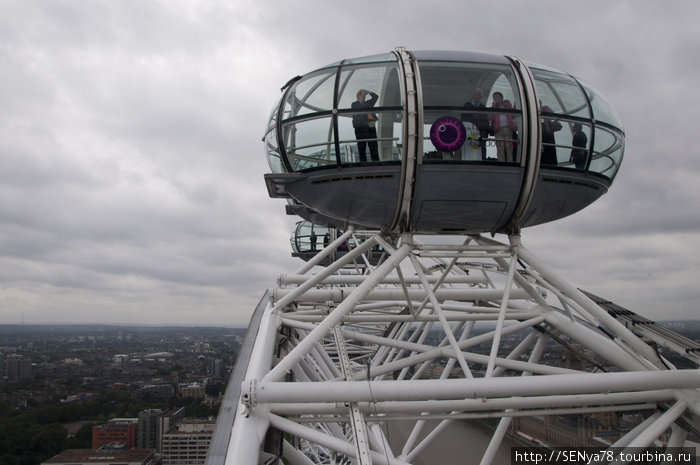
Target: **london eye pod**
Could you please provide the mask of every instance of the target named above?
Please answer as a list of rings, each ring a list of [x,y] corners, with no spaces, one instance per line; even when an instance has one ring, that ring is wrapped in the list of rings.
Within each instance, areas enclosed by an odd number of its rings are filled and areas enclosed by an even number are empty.
[[[307,262],[314,259],[321,251],[325,252],[314,264],[326,266],[347,254],[349,250],[367,239],[371,232],[359,232],[351,231],[350,235],[333,227],[315,224],[305,220],[297,222],[290,238],[290,243],[293,257],[300,258]],[[384,249],[379,245],[375,245],[361,258],[353,261],[352,267],[359,268],[368,265],[377,265],[383,257]],[[330,244],[337,244],[329,250],[325,250]]]
[[[457,51],[410,51],[399,49],[385,54],[342,60],[289,81],[271,115],[264,140],[271,173],[265,176],[270,196],[292,199],[290,209],[317,224],[320,217],[338,227],[349,226],[424,234],[465,233],[514,233],[525,227],[559,219],[583,209],[609,190],[624,155],[624,132],[615,111],[601,94],[571,75],[512,57]]]

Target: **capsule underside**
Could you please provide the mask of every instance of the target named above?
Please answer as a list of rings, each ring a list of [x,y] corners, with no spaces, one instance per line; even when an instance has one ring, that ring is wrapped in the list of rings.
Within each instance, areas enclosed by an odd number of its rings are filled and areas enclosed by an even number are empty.
[[[599,93],[566,74],[512,58],[462,52],[408,52],[402,50],[384,55],[346,60],[305,75],[288,86],[272,114],[264,141],[272,173],[265,176],[271,197],[290,197],[300,206],[296,211],[328,223],[420,233],[449,233],[512,232],[524,227],[563,218],[585,207],[607,191],[619,167],[624,150],[624,134],[615,112]]]

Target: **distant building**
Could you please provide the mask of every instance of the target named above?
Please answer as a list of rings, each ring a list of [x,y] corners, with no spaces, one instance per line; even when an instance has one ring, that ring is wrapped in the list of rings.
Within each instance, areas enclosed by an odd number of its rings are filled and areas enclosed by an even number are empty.
[[[210,347],[209,343],[203,342],[197,342],[193,344],[193,349],[195,353],[203,353],[208,351]]]
[[[167,411],[162,414],[159,420],[158,435],[158,445],[157,449],[160,453],[162,450],[163,435],[165,433],[184,420],[185,410],[186,408],[182,407],[178,409],[173,408]]]
[[[139,412],[138,416],[137,447],[147,449],[158,449],[158,431],[159,421],[162,414],[162,409],[150,409]]]
[[[161,460],[154,450],[138,449],[128,449],[120,448],[118,449],[105,449],[101,450],[79,449],[68,449],[53,457],[43,462],[42,465],[93,465],[97,464],[112,465],[161,465]]]
[[[222,382],[216,382],[214,383],[207,383],[205,389],[205,398],[203,403],[210,407],[220,404],[223,398],[226,388],[226,383]]]
[[[162,438],[163,433],[167,431],[184,419],[185,407],[177,409],[171,409],[165,412],[159,409],[152,409],[141,411],[138,418],[137,447],[141,448],[161,450]]]
[[[138,418],[121,418],[110,420],[104,425],[94,426],[92,432],[92,449],[98,449],[102,446],[113,444],[122,444],[127,448],[133,448],[137,446]]]
[[[163,434],[161,452],[163,459],[163,465],[189,465],[204,464],[213,434],[215,423],[214,421],[199,420],[184,420]]]
[[[174,389],[172,385],[168,383],[164,383],[160,384],[150,384],[142,386],[135,394],[136,398],[143,399],[146,394],[150,396],[152,400],[168,401],[174,394]]]
[[[32,363],[30,359],[20,355],[10,355],[5,359],[4,366],[4,376],[7,376],[10,381],[17,381],[31,377],[32,373]]]
[[[222,376],[223,368],[223,360],[221,359],[212,359],[211,361],[210,359],[209,374],[213,377],[217,377],[217,378]]]
[[[180,393],[183,398],[192,398],[196,401],[204,399],[205,393],[205,385],[198,383],[192,383],[190,384],[180,384],[179,387]]]

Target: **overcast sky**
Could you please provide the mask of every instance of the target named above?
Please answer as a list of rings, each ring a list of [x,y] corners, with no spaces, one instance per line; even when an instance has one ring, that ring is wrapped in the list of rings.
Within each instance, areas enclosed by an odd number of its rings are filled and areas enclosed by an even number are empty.
[[[523,231],[523,244],[571,282],[655,320],[700,317],[700,151],[698,147],[700,56],[700,4],[696,1],[508,1],[374,2],[302,1],[0,0],[0,323],[112,323],[222,325],[245,324],[259,299],[280,273],[292,271],[302,263],[290,257],[289,238],[295,219],[284,214],[284,202],[268,198],[262,175],[268,171],[261,140],[270,111],[287,79],[341,59],[386,52],[403,45],[410,49],[457,49],[511,55],[569,72],[601,91],[619,111],[626,133],[626,154],[620,173],[610,191],[589,208],[569,218]]]

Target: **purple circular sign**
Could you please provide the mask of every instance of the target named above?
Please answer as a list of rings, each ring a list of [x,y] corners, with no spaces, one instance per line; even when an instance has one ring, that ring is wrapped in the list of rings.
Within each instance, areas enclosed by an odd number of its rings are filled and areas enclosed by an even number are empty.
[[[464,143],[466,139],[466,130],[463,124],[459,119],[449,116],[443,116],[435,121],[432,125],[430,131],[430,137],[431,141],[438,151],[443,152],[453,152],[459,149]]]

